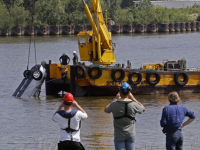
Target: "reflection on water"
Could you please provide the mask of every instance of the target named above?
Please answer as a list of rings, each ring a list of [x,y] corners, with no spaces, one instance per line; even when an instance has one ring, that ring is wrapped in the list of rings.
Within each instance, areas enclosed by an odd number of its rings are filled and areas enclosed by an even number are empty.
[[[26,69],[27,65],[28,48],[30,37],[0,37],[0,88],[0,113],[1,121],[0,126],[1,130],[0,143],[0,150],[50,150],[54,150],[59,137],[59,127],[51,118],[62,100],[61,96],[59,97],[45,96],[45,88],[43,85],[40,99],[16,99],[11,96],[19,84],[23,77],[22,73]],[[200,42],[196,42],[200,37],[198,33],[185,33],[180,34],[147,34],[117,35],[112,37],[117,44],[117,49],[115,50],[116,58],[119,63],[126,63],[127,60],[130,59],[134,68],[140,67],[140,64],[144,62],[159,62],[166,58],[177,59],[184,57],[189,61],[188,66],[196,66],[200,60],[199,59],[200,51],[199,53]],[[112,97],[77,97],[76,99],[81,106],[85,109],[90,117],[82,123],[81,138],[86,150],[94,150],[98,149],[105,150],[114,150],[113,135],[113,119],[111,114],[104,113],[104,109],[109,102],[114,98]],[[146,110],[142,115],[137,115],[136,130],[136,149],[141,150],[165,150],[165,137],[159,124],[162,108],[168,104],[167,95],[162,95],[134,95],[138,100],[145,105]],[[37,59],[38,62],[52,60],[53,63],[59,63],[59,57],[64,51],[72,58],[72,51],[79,49],[76,41],[76,36],[48,36],[46,37],[36,37]],[[191,124],[185,127],[183,132],[184,136],[184,149],[189,150],[200,150],[200,139],[199,135],[200,121],[199,116],[200,112],[200,93],[196,94],[180,94],[181,100],[180,104],[195,112],[197,119]],[[33,47],[33,43],[31,49],[30,68],[35,64]]]

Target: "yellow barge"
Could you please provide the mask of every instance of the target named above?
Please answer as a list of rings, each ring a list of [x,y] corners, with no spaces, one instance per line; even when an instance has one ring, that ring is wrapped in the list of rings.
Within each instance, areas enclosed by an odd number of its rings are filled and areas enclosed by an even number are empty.
[[[84,0],[83,0],[83,6],[87,15],[89,21],[92,27],[92,31],[82,31],[77,35],[80,57],[81,61],[91,61],[92,65],[88,66],[81,63],[71,66],[70,64],[67,68],[63,68],[58,64],[51,64],[51,60],[46,66],[47,75],[46,78],[46,95],[52,95],[57,94],[61,91],[71,92],[74,96],[96,96],[115,95],[119,91],[119,87],[123,82],[127,82],[131,85],[132,89],[132,93],[137,94],[147,94],[168,93],[172,91],[185,92],[200,92],[200,69],[195,69],[191,70],[187,69],[186,64],[186,59],[181,59],[176,61],[166,60],[162,63],[148,63],[142,64],[141,69],[131,69],[130,64],[126,67],[118,65],[111,66],[112,63],[116,62],[114,54],[114,49],[115,45],[112,41],[111,34],[107,29],[107,17],[103,18],[101,7],[99,0],[92,0],[92,7],[91,12]]]

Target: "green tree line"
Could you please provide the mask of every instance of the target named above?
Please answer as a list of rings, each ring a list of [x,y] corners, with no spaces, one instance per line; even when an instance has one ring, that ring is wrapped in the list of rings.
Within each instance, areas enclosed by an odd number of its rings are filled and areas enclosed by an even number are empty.
[[[0,30],[10,29],[14,27],[23,26],[21,27],[30,26],[42,26],[49,25],[47,26],[66,25],[88,25],[89,23],[86,15],[83,8],[82,0],[0,0]],[[132,0],[100,0],[103,11],[107,9],[108,17],[110,18],[117,24],[142,24],[164,23],[185,22],[200,21],[200,6],[196,4],[192,8],[170,9],[161,7],[157,7],[151,4],[150,0],[141,0],[137,6],[133,6]],[[85,0],[90,9],[92,4],[92,0]]]

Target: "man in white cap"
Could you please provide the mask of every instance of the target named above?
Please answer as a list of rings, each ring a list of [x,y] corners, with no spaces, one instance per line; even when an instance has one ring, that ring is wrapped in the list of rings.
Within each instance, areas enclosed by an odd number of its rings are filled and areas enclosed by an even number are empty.
[[[78,57],[75,50],[74,52],[73,50],[73,54],[74,56],[72,60],[73,60],[73,65],[76,65],[78,62]]]

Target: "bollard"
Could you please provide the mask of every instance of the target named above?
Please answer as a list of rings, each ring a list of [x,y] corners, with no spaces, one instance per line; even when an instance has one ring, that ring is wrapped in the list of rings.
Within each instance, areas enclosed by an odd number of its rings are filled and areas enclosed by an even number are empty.
[[[13,36],[21,36],[22,35],[22,28],[21,27],[15,27],[11,29],[11,35],[13,35]],[[25,31],[23,30],[23,31]],[[24,32],[23,33],[24,33]]]
[[[128,25],[123,25],[122,28],[122,32],[125,33],[132,33],[133,29],[132,31],[132,24]]]
[[[78,25],[76,26],[75,26],[74,30],[74,34],[77,34],[81,31],[85,31],[85,29],[84,25]]]
[[[75,34],[74,33],[75,26],[62,26],[62,34],[67,35]]]
[[[186,31],[186,29],[185,22],[181,22],[180,25],[180,29],[182,32]]]
[[[180,32],[180,23],[175,23],[175,30],[176,32]]]
[[[200,22],[196,22],[196,30],[198,30],[199,32],[200,28]]]
[[[59,26],[59,33],[61,36],[62,32],[63,26]]]
[[[111,32],[114,34],[120,34],[122,31],[122,25],[112,25]]]
[[[158,29],[159,32],[169,32],[169,24],[167,23],[161,23],[163,24],[159,24]]]
[[[145,25],[143,24],[138,24],[136,27],[136,28],[135,32],[140,33],[144,33],[145,31]]]
[[[39,28],[37,28],[37,35],[48,35],[49,33],[49,27],[47,26],[42,26]]]
[[[196,31],[196,22],[191,22],[191,29],[192,31]]]
[[[132,24],[132,32],[134,33],[136,29],[136,25],[134,24]]]
[[[155,24],[148,24],[147,27],[147,32],[152,32],[153,33],[157,32],[157,25]]]
[[[50,26],[49,29],[49,34],[52,35],[59,35],[59,26]]]
[[[185,29],[186,27],[186,31],[191,31],[191,22],[186,22],[185,26],[186,25],[186,26]]]
[[[171,32],[175,32],[175,23],[169,23],[169,31]]]
[[[29,26],[27,27],[25,27],[24,30],[24,35],[34,35],[34,27],[32,25],[31,27]]]
[[[122,32],[125,33],[132,33],[133,31],[132,24],[127,24],[129,25],[123,25],[122,28]]]

